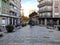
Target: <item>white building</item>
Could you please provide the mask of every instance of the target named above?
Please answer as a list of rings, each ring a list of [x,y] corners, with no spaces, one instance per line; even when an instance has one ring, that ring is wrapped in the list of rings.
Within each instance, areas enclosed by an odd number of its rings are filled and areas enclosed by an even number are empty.
[[[8,0],[6,1],[0,0],[0,26],[4,26],[9,24],[16,25],[19,23],[20,23],[20,16],[19,18],[20,14],[21,2],[20,0]]]

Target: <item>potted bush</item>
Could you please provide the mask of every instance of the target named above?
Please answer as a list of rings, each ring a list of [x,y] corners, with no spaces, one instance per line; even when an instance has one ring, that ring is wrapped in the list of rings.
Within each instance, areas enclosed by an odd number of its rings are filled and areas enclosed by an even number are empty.
[[[7,32],[13,32],[14,26],[12,25],[6,25],[6,28]]]
[[[58,25],[58,29],[60,32],[60,27]]]
[[[1,0],[6,3],[10,0]]]
[[[3,35],[3,33],[1,29],[0,30],[0,37],[4,36]]]
[[[27,25],[24,23],[21,24],[22,28],[23,27]]]

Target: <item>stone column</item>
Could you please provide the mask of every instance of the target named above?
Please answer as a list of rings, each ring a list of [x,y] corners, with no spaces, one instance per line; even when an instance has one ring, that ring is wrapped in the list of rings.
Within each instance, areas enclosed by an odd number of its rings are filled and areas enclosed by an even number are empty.
[[[43,20],[46,22],[44,22],[46,26],[47,24],[47,19]]]
[[[7,19],[7,24],[10,24],[10,18]]]
[[[59,25],[59,18],[57,21],[57,25]]]
[[[41,25],[41,20],[41,19],[37,21],[39,21],[39,25]]]
[[[39,25],[39,20],[37,20],[37,24]]]
[[[42,23],[44,22],[41,20],[41,25],[44,25]]]
[[[12,19],[12,26],[13,24],[13,17]]]

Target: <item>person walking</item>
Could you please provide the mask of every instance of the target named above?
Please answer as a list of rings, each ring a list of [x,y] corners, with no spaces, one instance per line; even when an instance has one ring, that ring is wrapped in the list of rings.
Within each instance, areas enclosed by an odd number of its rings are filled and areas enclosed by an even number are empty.
[[[29,21],[30,28],[32,28],[32,20]]]

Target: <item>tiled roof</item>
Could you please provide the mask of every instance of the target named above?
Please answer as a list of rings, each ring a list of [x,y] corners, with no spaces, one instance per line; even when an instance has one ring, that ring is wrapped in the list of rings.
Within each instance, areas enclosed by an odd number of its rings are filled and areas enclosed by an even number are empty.
[[[33,12],[28,16],[31,17],[38,15],[37,14],[37,12],[33,11],[35,12]]]

